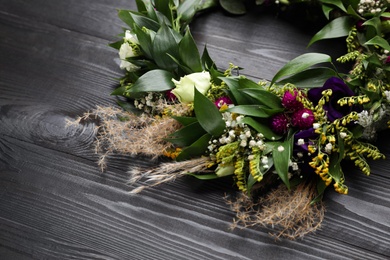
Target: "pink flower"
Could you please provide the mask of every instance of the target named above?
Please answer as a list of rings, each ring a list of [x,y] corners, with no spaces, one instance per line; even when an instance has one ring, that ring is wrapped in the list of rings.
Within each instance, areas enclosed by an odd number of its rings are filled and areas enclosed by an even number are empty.
[[[220,108],[224,105],[226,104],[227,105],[232,104],[232,100],[228,97],[226,96],[224,96],[219,98],[213,103],[219,108]]]
[[[283,97],[282,100],[282,104],[286,109],[291,111],[295,111],[299,110],[303,108],[303,104],[299,101],[297,99],[298,94],[298,90],[296,90],[294,89],[293,93],[289,90],[285,92]]]
[[[295,127],[299,128],[299,130],[304,130],[309,128],[313,126],[314,121],[314,117],[313,112],[309,109],[304,108],[300,110],[293,113],[291,120],[292,125]]]
[[[287,133],[288,128],[289,124],[289,120],[287,116],[283,113],[281,113],[276,115],[271,118],[271,130],[278,134],[282,134],[280,135]]]

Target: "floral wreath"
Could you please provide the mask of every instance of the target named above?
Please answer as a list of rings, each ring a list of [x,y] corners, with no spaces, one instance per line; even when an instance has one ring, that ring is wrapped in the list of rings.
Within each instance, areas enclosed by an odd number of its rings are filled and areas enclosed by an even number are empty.
[[[102,152],[102,166],[106,155],[117,152],[125,154],[143,154],[154,158],[169,157],[175,161],[163,163],[150,170],[133,169],[131,183],[146,180],[144,184],[134,189],[134,194],[147,187],[170,181],[181,176],[190,175],[202,180],[231,178],[240,192],[237,197],[226,199],[238,216],[233,224],[246,226],[261,225],[272,226],[275,230],[274,235],[295,238],[316,230],[322,221],[324,209],[321,199],[326,188],[333,186],[334,190],[342,194],[349,193],[341,165],[347,160],[351,161],[366,175],[371,174],[367,159],[380,159],[385,157],[370,141],[374,140],[377,131],[386,128],[389,117],[390,87],[390,47],[388,40],[390,29],[390,13],[386,11],[389,4],[386,0],[317,0],[325,16],[330,22],[311,39],[309,45],[323,39],[346,37],[347,53],[336,60],[342,63],[350,62],[354,65],[348,74],[338,72],[329,55],[320,53],[306,53],[290,61],[269,81],[255,82],[237,73],[240,68],[231,64],[227,70],[221,71],[213,61],[205,47],[201,56],[190,32],[189,24],[196,14],[220,3],[227,10],[236,10],[234,4],[242,5],[242,1],[160,0],[136,0],[138,11],[119,10],[119,16],[128,26],[120,36],[121,40],[110,45],[119,51],[120,65],[125,75],[120,80],[120,86],[111,94],[125,97],[125,101],[117,101],[121,108],[97,108],[93,113],[101,119],[100,129],[97,141],[97,149]],[[286,5],[290,3],[275,1],[276,5]],[[328,62],[326,67],[316,66]]]

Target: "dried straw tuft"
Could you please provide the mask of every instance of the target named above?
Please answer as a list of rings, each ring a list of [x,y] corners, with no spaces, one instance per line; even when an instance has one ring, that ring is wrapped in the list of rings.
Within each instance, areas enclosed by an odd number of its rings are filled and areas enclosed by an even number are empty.
[[[207,166],[210,162],[210,159],[207,157],[202,157],[194,159],[179,162],[173,162],[160,164],[159,166],[149,170],[143,171],[139,168],[137,168],[130,170],[131,178],[129,181],[129,185],[134,184],[144,178],[147,185],[140,186],[132,190],[131,193],[138,193],[147,187],[151,187],[165,183],[170,181],[174,181],[176,178],[184,176],[190,173],[206,172],[209,170]]]
[[[234,201],[226,200],[236,214],[236,218],[233,223],[232,228],[239,226],[247,227],[251,226],[262,225],[266,227],[272,227],[275,231],[269,233],[277,238],[283,237],[291,239],[301,238],[306,234],[314,231],[320,228],[324,215],[325,209],[323,203],[311,204],[312,200],[316,197],[316,189],[314,183],[298,185],[293,191],[288,191],[285,185],[280,185],[275,189],[271,191],[265,196],[260,197],[257,202],[243,193]]]

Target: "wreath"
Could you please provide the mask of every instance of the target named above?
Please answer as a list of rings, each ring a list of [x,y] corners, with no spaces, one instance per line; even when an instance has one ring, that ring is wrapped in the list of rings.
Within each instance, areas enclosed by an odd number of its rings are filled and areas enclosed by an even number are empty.
[[[104,167],[106,155],[114,153],[146,155],[155,158],[168,157],[174,161],[165,162],[152,169],[132,169],[131,184],[142,183],[131,191],[137,193],[146,188],[189,175],[202,180],[231,178],[240,192],[236,197],[226,199],[237,216],[232,226],[266,225],[274,228],[273,235],[294,238],[300,237],[319,228],[324,214],[324,207],[321,201],[325,190],[329,187],[342,194],[348,194],[348,189],[342,166],[345,161],[351,161],[366,175],[370,174],[369,159],[381,159],[385,156],[371,143],[378,131],[387,127],[389,117],[390,87],[390,46],[388,42],[390,27],[388,2],[380,0],[318,0],[314,2],[329,21],[309,42],[309,46],[319,40],[346,37],[347,53],[338,58],[336,62],[354,64],[348,73],[339,72],[329,55],[321,53],[306,53],[290,61],[278,71],[271,81],[256,82],[239,74],[241,67],[231,64],[223,71],[214,63],[205,46],[201,55],[188,27],[195,15],[219,4],[228,11],[235,10],[243,1],[159,0],[136,0],[138,11],[119,9],[118,16],[128,26],[120,36],[120,40],[110,45],[119,51],[120,67],[124,72],[119,87],[111,94],[124,97],[118,101],[120,108],[98,107],[91,113],[99,117],[100,123],[96,146],[101,155],[100,165]],[[283,1],[256,1],[257,4],[276,5],[281,12],[290,3]]]

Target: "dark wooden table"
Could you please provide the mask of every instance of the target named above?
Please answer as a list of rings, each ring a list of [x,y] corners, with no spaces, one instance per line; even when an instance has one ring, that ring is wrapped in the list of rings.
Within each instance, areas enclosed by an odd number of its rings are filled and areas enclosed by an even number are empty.
[[[329,191],[325,197],[327,213],[321,230],[300,240],[292,241],[287,240],[275,241],[265,228],[228,229],[234,216],[223,200],[224,190],[230,186],[216,182],[200,183],[187,178],[133,195],[129,194],[127,169],[137,166],[151,166],[157,163],[141,157],[118,156],[109,160],[107,172],[101,173],[97,165],[97,156],[93,151],[94,122],[66,128],[66,119],[72,120],[98,105],[105,106],[115,105],[115,98],[109,95],[122,73],[118,67],[117,52],[107,46],[124,25],[116,16],[116,8],[135,9],[134,1],[86,0],[0,0],[0,259],[283,259],[387,259],[390,255],[390,169],[388,160],[373,162],[371,177],[367,177],[352,168],[346,174],[350,192],[346,197]],[[308,51],[331,52],[336,56],[341,47],[337,42],[325,42],[305,49],[311,35],[272,15],[257,12],[240,17],[229,17],[218,11],[202,15],[192,26],[194,36],[202,49],[206,42],[210,53],[221,67],[227,68],[229,61],[246,69],[242,72],[250,77],[270,79],[288,60]],[[388,132],[381,135],[379,145],[385,154],[390,155]]]

